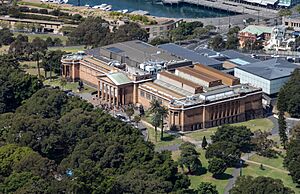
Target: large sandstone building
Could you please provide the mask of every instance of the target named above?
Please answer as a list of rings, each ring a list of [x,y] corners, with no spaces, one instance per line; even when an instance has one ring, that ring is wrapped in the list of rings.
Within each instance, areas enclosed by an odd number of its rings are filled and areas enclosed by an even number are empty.
[[[119,54],[117,55],[106,53],[105,56],[97,54],[99,50],[95,50],[86,54],[81,54],[67,55],[62,59],[63,75],[70,81],[75,81],[80,80],[98,89],[97,97],[100,101],[114,107],[118,107],[131,104],[138,106],[142,106],[146,109],[150,107],[150,102],[155,99],[159,101],[169,109],[168,126],[180,130],[184,131],[200,129],[218,126],[223,124],[239,122],[263,116],[262,115],[262,90],[245,84],[241,84],[238,78],[202,64],[192,64],[174,56],[149,45],[141,45],[157,55],[155,59],[160,65],[149,63],[139,65],[131,61],[141,61],[141,57],[134,59],[128,58],[128,54],[124,49],[128,45],[133,48],[135,43],[132,42],[122,43],[123,50],[116,47],[103,47]],[[131,65],[124,63],[118,63],[112,57],[117,58],[117,57],[126,59]],[[129,52],[134,52],[131,47]],[[139,50],[138,53],[143,51]]]

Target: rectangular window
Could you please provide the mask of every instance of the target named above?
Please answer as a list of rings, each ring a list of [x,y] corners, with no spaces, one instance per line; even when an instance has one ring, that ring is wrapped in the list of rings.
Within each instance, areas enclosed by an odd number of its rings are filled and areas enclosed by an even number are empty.
[[[146,99],[151,100],[151,97],[149,93],[146,93]]]
[[[140,95],[141,97],[145,97],[145,92],[144,91],[140,91]]]

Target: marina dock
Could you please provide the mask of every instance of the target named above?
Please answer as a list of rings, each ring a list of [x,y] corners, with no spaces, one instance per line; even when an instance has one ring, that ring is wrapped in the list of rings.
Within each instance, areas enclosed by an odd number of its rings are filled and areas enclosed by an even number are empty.
[[[254,15],[265,18],[273,18],[277,16],[277,10],[261,7],[249,5],[226,0],[162,0],[162,4],[174,5],[182,3],[187,3],[211,8],[220,10],[233,12],[243,14],[247,14]]]

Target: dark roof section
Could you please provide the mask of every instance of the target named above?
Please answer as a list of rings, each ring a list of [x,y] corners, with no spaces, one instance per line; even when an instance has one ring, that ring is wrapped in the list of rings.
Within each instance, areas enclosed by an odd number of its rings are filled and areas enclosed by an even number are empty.
[[[243,66],[237,66],[236,68],[243,70],[247,72],[258,76],[268,80],[272,80],[276,79],[290,76],[293,71],[297,68],[299,68],[300,67],[283,59],[276,58],[268,60],[259,62]]]
[[[229,59],[240,59],[246,62],[251,63],[260,62],[260,60],[258,59],[256,59],[241,53],[233,50],[226,50],[220,53],[225,57]]]
[[[210,49],[204,48],[202,48],[198,47],[200,48],[196,48],[193,50],[199,54],[203,55],[204,56],[213,57],[218,55],[219,53]]]
[[[182,47],[173,43],[166,43],[168,44],[164,44],[157,46],[160,48],[172,54],[182,58],[185,59],[193,61],[195,63],[200,63],[204,65],[211,66],[220,65],[223,63],[219,61],[202,55],[193,51],[190,50]]]

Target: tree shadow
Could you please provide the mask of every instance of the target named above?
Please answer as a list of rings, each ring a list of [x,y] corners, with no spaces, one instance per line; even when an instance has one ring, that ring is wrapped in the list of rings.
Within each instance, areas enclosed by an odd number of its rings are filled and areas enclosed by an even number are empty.
[[[160,140],[163,141],[171,141],[175,139],[176,137],[172,135],[170,135],[168,136],[164,137]]]
[[[214,177],[215,179],[222,180],[227,180],[231,178],[232,178],[234,177],[230,174],[224,173],[223,174],[215,176]]]

